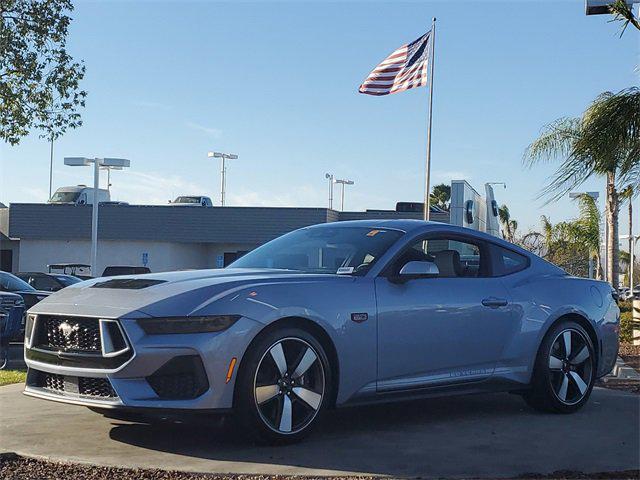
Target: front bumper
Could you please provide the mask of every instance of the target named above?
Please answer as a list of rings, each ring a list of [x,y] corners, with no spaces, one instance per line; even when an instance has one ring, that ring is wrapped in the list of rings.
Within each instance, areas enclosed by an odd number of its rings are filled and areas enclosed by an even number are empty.
[[[122,319],[118,320],[130,349],[121,356],[84,359],[67,352],[44,352],[35,346],[25,344],[25,361],[29,370],[24,393],[29,396],[90,407],[105,409],[226,410],[232,407],[236,370],[227,382],[228,369],[232,358],[241,359],[250,341],[263,326],[257,322],[243,317],[226,331],[215,333],[156,335],[146,335],[134,319]]]

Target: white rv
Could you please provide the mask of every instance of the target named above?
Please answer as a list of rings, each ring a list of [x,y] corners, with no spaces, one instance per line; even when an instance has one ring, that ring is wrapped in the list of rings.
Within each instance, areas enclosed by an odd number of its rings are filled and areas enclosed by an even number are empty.
[[[94,189],[85,185],[78,185],[78,186],[59,187],[50,199],[47,203],[54,204],[93,205],[94,196]],[[110,202],[110,194],[108,190],[104,189],[98,189],[97,193],[98,197],[98,203]]]

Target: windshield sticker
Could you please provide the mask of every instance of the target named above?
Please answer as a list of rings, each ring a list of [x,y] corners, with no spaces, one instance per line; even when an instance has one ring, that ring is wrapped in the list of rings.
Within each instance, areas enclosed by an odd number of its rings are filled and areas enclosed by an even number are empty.
[[[381,232],[383,232],[380,230],[370,230],[365,236],[372,237],[376,235]]]
[[[354,270],[354,267],[339,267],[336,273],[336,274],[340,275],[341,274],[352,274]]]

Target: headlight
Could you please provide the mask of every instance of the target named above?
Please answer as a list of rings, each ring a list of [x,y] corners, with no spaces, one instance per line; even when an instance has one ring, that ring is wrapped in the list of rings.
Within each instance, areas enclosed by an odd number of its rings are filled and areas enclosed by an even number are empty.
[[[225,330],[232,326],[242,316],[238,315],[217,315],[215,316],[183,317],[173,317],[140,319],[137,321],[146,334],[154,335],[165,334],[179,334],[200,333],[217,332]]]

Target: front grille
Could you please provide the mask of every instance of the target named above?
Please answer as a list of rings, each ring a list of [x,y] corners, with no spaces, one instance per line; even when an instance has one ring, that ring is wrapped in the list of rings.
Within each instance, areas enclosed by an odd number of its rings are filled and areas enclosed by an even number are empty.
[[[42,321],[39,345],[59,350],[75,352],[101,352],[101,347],[99,321],[94,319],[67,317],[59,317],[43,316]]]
[[[20,305],[24,304],[22,297],[18,296],[10,295],[0,295],[0,308],[8,309],[13,308],[16,304]]]
[[[113,389],[108,379],[102,378],[66,376],[33,370],[30,370],[27,382],[28,386],[38,387],[57,394],[84,397],[109,399],[110,398],[117,398],[117,395]]]

